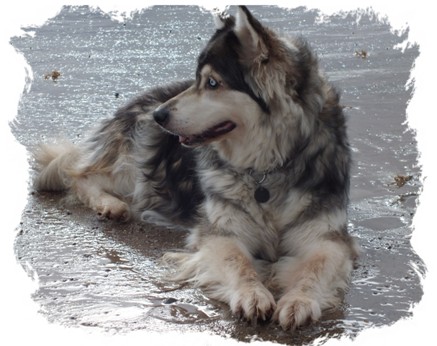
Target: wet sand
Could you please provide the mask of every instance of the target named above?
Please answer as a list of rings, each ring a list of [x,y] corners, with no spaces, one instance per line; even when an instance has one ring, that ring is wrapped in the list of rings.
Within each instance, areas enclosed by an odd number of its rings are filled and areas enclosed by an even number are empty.
[[[183,246],[185,233],[159,229],[147,225],[100,222],[92,212],[80,206],[66,203],[64,194],[37,193],[29,187],[28,204],[23,214],[14,248],[20,263],[38,274],[40,285],[33,297],[41,306],[41,312],[50,322],[69,327],[90,328],[104,332],[127,333],[134,330],[166,331],[206,331],[248,342],[255,337],[287,344],[302,344],[321,336],[355,335],[366,328],[391,324],[410,314],[410,306],[420,300],[423,292],[414,266],[423,273],[423,263],[410,247],[411,224],[420,187],[420,169],[416,166],[417,148],[413,134],[404,126],[406,106],[412,92],[404,88],[412,66],[419,53],[416,46],[403,51],[392,48],[406,39],[390,32],[390,26],[369,15],[332,16],[322,23],[317,22],[317,12],[300,9],[289,11],[272,7],[250,7],[265,23],[281,32],[305,36],[319,56],[321,64],[330,78],[342,91],[342,101],[348,115],[349,133],[354,155],[349,231],[357,237],[364,251],[353,274],[352,284],[341,309],[327,313],[321,322],[290,334],[271,324],[250,325],[235,319],[223,305],[207,298],[200,290],[168,284],[161,280],[165,270],[158,262],[164,252]],[[29,93],[24,94],[19,106],[18,125],[13,130],[16,138],[29,150],[39,142],[62,136],[77,142],[101,119],[109,116],[120,106],[143,89],[170,81],[194,77],[196,56],[213,32],[210,14],[193,7],[152,7],[121,23],[113,21],[105,14],[83,7],[67,8],[41,28],[28,28],[34,35],[13,38],[11,42],[26,58],[34,73],[34,79]],[[56,78],[52,71],[60,72]]]

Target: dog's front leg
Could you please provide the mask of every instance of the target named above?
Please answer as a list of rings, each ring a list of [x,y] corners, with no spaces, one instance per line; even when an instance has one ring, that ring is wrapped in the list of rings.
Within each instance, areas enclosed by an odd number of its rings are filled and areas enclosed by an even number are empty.
[[[233,236],[223,236],[216,235],[204,237],[199,245],[198,251],[192,254],[167,254],[165,258],[178,263],[180,275],[175,279],[192,282],[197,286],[204,287],[209,296],[229,304],[233,313],[248,320],[267,319],[273,313],[275,306],[275,301],[272,295],[261,282],[253,265],[253,258],[241,243]]]
[[[340,302],[339,292],[347,287],[348,282],[353,266],[353,250],[347,244],[340,242],[325,240],[312,245],[296,256],[284,257],[276,264],[275,279],[279,287],[284,291],[278,302],[274,317],[284,329],[293,329],[308,322],[318,320],[321,316],[323,310],[328,308],[337,306]]]

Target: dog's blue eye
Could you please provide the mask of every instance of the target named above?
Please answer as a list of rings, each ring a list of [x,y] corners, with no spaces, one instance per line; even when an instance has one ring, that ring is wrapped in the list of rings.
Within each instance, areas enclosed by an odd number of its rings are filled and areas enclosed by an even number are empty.
[[[210,89],[214,89],[218,87],[219,85],[219,84],[214,78],[210,77],[209,78],[207,84],[207,85]]]

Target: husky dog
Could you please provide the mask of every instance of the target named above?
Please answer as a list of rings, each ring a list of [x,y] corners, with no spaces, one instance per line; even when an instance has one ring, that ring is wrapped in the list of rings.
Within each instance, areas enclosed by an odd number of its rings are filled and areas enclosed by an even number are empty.
[[[190,228],[191,232],[188,241],[189,252],[171,253],[163,257],[178,267],[177,279],[205,288],[211,297],[228,303],[232,312],[248,320],[273,318],[285,329],[292,329],[320,318],[324,309],[337,306],[341,300],[341,292],[345,290],[359,249],[347,231],[347,214],[350,162],[350,150],[346,134],[345,119],[337,92],[319,71],[317,59],[303,38],[282,38],[261,24],[244,6],[238,8],[236,16],[216,15],[216,31],[199,56],[195,79],[149,90],[116,112],[114,117],[106,121],[82,144],[41,145],[35,157],[41,169],[35,183],[39,190],[68,189],[102,218],[125,220],[132,218],[168,227]]]

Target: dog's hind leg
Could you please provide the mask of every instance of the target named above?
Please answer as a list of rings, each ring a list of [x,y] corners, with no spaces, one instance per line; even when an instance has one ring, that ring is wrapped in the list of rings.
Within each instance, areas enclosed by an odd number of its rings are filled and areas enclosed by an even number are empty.
[[[100,174],[76,178],[72,188],[77,196],[81,201],[83,203],[95,211],[100,219],[111,219],[121,221],[127,221],[130,217],[129,205],[115,196],[107,192],[104,185],[109,185],[111,177]]]
[[[83,145],[75,145],[65,141],[60,143],[40,145],[34,152],[35,160],[38,166],[38,172],[34,185],[37,190],[44,191],[58,191],[67,190],[87,206],[95,210],[100,218],[116,219],[122,221],[126,221],[130,218],[129,206],[117,196],[128,196],[133,190],[133,186],[136,175],[132,161],[128,155],[115,156],[114,162],[91,156]],[[99,155],[104,158],[106,155]]]
[[[270,317],[275,307],[275,302],[272,295],[260,280],[254,267],[252,257],[246,249],[234,237],[216,236],[211,236],[203,239],[198,251],[194,254],[180,253],[165,254],[164,260],[178,264],[178,274],[175,280],[191,282],[198,286],[205,288],[209,296],[229,304],[233,313],[250,321],[265,320]]]

